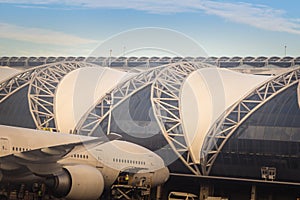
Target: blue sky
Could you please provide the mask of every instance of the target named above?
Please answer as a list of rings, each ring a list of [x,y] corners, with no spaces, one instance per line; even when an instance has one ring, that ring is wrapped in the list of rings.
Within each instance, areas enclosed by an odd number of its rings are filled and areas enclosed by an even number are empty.
[[[63,0],[0,0],[0,56],[57,56],[62,55],[67,56],[71,55],[76,56],[82,55],[87,56],[104,41],[118,33],[132,29],[146,27],[158,27],[175,30],[192,38],[204,48],[209,56],[284,56],[286,47],[287,55],[300,56],[300,14],[298,10],[300,2],[288,0],[284,1],[272,0],[257,1],[243,0],[238,1],[230,0],[163,0]]]

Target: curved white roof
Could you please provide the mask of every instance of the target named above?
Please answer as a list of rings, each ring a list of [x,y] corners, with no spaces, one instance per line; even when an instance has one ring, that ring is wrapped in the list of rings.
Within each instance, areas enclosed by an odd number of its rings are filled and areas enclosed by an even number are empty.
[[[0,83],[13,76],[21,72],[22,71],[9,67],[0,67]]]
[[[104,95],[113,88],[122,80],[126,78],[127,74],[126,72],[121,71],[110,68],[102,67],[87,67],[85,68],[80,68],[71,72],[64,77],[61,81],[57,87],[55,97],[54,109],[54,113],[56,118],[57,127],[59,131],[68,133],[71,130],[73,130],[81,118],[88,110],[92,105],[94,105],[99,98]]]
[[[222,113],[258,85],[271,77],[269,76],[261,76],[244,74],[221,68],[203,68],[192,73],[188,76],[183,85],[180,98],[181,106],[180,110],[182,115],[183,127],[185,135],[185,139],[190,149],[191,155],[196,162],[200,163],[200,151],[206,135],[208,131],[213,124]]]

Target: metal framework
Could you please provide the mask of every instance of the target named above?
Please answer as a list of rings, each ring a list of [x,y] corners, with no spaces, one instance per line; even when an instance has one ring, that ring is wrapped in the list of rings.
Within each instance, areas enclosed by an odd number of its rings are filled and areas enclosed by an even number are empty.
[[[48,65],[37,72],[35,74],[31,79],[28,91],[28,99],[30,111],[31,113],[37,129],[41,129],[54,131],[58,131],[56,126],[54,110],[54,104],[55,92],[58,84],[63,77],[68,73],[76,69],[84,67],[88,67],[99,66],[88,63],[82,62],[62,62]]]
[[[144,88],[153,82],[157,75],[164,67],[157,67],[138,74],[121,83],[116,87],[102,97],[100,99],[97,103],[81,120],[77,125],[75,130],[79,131],[79,134],[84,135],[93,135],[93,131],[97,128],[102,121],[104,119],[108,116],[110,121],[112,110],[123,102],[129,97],[136,93],[141,89]],[[110,132],[110,122],[107,130],[107,134],[111,133]]]
[[[201,152],[201,165],[203,175],[209,175],[212,167],[218,155],[221,151],[223,147],[230,138],[235,132],[240,125],[245,121],[257,110],[273,98],[278,94],[282,92],[288,88],[298,83],[300,78],[300,67],[289,71],[275,77],[267,81],[258,87],[226,111],[215,123],[211,128],[207,135],[203,146]]]
[[[49,65],[44,65],[37,67],[27,70],[16,75],[0,83],[0,103],[1,103],[10,96],[22,88],[29,84],[29,83],[33,76],[34,77],[37,72],[48,66]]]
[[[196,174],[200,174],[200,171],[190,155],[190,150],[184,138],[183,126],[181,117],[180,104],[181,87],[188,75],[199,68],[207,67],[210,65],[204,64],[197,65],[186,62],[181,63],[175,63],[160,67],[152,68],[135,76],[130,78],[126,81],[121,83],[115,88],[102,97],[82,119],[75,129],[80,135],[90,135],[97,136],[94,131],[99,126],[104,119],[108,119],[108,126],[106,131],[106,135],[110,133],[111,116],[114,109],[127,99],[142,89],[150,85],[151,85],[151,98],[152,106],[158,124],[166,140],[176,154],[192,173]]]
[[[189,74],[201,67],[205,67],[205,65],[197,65],[189,63],[176,63],[171,65],[160,73],[159,73],[152,86],[151,98],[152,102],[152,106],[154,109],[155,116],[165,138],[168,142],[171,147],[184,164],[185,164],[192,173],[196,174],[200,174],[199,169],[195,161],[191,159],[189,147],[185,141],[185,137],[181,115],[180,104],[180,95],[182,86],[184,81]]]
[[[210,66],[202,63],[196,65],[188,62],[181,63],[174,63],[163,66],[152,68],[134,75],[124,82],[121,83],[101,98],[81,120],[76,129],[81,135],[93,135],[94,131],[104,119],[108,118],[108,126],[106,134],[110,134],[110,123],[112,111],[128,98],[147,86],[151,86],[151,102],[155,117],[160,128],[166,140],[175,153],[188,168],[193,173],[197,175],[209,175],[212,167],[218,155],[226,143],[235,132],[239,126],[251,116],[258,109],[277,95],[295,84],[299,83],[300,75],[300,67],[296,68],[277,76],[267,81],[258,87],[230,108],[217,120],[208,133],[201,151],[201,173],[198,166],[191,156],[190,150],[184,138],[183,125],[181,117],[180,102],[181,88],[188,75],[197,69]],[[54,109],[54,101],[56,89],[62,78],[68,73],[78,68],[98,66],[93,64],[81,62],[62,62],[59,63],[43,65],[23,72],[0,83],[0,103],[25,86],[29,85],[28,96],[30,110],[37,129],[50,129],[57,132]]]
[[[255,67],[259,67],[268,66],[269,64],[284,68],[289,67],[293,67],[300,63],[300,57],[289,57],[291,56],[279,57],[275,56],[271,57],[263,57],[265,56],[253,57],[250,56],[246,57],[238,57],[240,56],[228,57],[224,56],[220,57],[205,57],[201,56],[197,57],[63,57],[0,57],[0,65],[5,66],[9,66],[26,67],[35,66],[43,64],[47,64],[59,62],[86,62],[103,65],[118,66],[120,67],[125,66],[139,66],[140,64],[159,63],[169,64],[174,63],[187,61],[190,62],[200,62],[209,63],[217,65],[221,67],[236,67],[241,66],[245,64]]]

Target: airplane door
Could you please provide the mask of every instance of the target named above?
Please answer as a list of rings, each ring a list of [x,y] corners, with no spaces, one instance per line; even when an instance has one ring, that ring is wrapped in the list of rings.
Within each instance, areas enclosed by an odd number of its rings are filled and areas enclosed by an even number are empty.
[[[9,141],[7,138],[0,138],[0,155],[4,155],[9,153],[10,148]]]
[[[97,163],[96,167],[99,168],[103,168],[103,162],[104,156],[102,150],[103,149],[96,149],[96,155],[94,155],[97,159]]]

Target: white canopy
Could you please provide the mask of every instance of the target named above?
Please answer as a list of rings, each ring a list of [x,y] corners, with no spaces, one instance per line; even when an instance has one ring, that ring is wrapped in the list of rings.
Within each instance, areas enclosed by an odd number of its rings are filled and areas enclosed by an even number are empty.
[[[113,88],[122,80],[126,78],[127,73],[125,72],[105,67],[87,67],[85,68],[80,68],[71,72],[64,77],[59,84],[56,91],[54,107],[57,126],[59,131],[67,133],[74,129],[77,124],[81,118],[88,110],[91,106],[95,104],[100,97],[105,95],[109,91]]]
[[[0,83],[13,76],[21,72],[22,71],[9,67],[0,67]]]
[[[207,133],[213,124],[223,112],[253,89],[270,77],[268,76],[263,76],[244,74],[225,69],[217,68],[203,68],[191,73],[182,86],[181,97],[180,95],[181,108],[180,108],[182,116],[185,139],[192,155],[193,160],[198,163],[200,163],[200,151]]]

